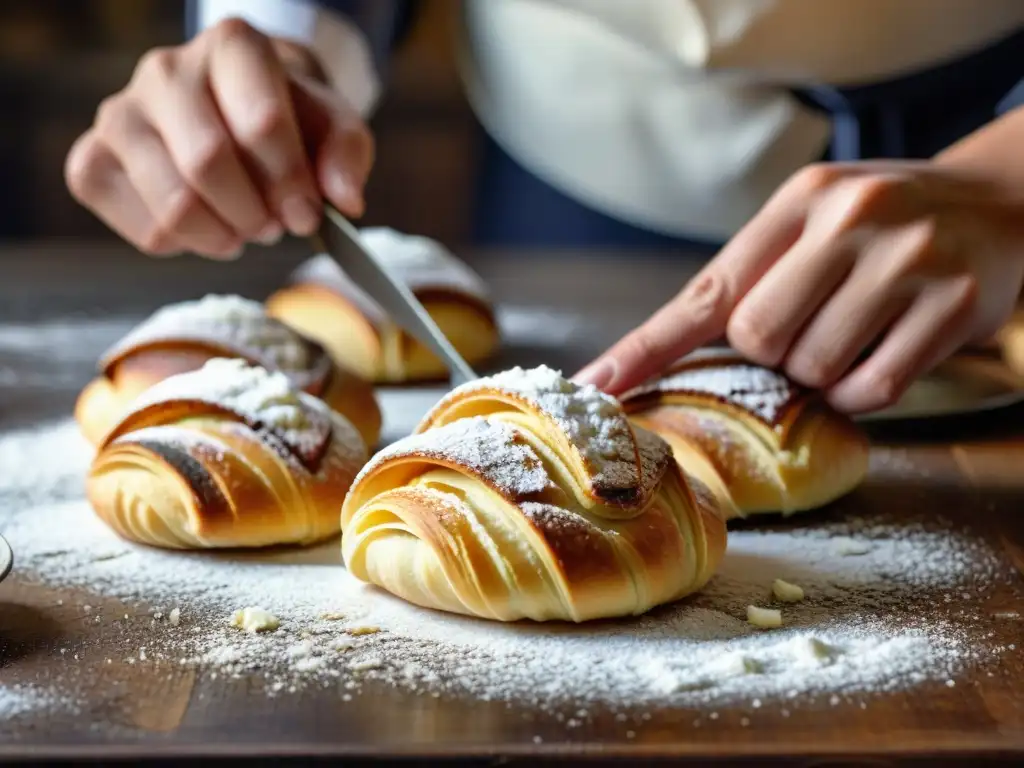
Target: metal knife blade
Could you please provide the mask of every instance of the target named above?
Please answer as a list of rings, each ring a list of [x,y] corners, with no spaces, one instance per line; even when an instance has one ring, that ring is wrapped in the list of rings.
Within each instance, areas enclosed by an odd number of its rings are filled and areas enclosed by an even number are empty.
[[[332,257],[359,286],[384,309],[397,324],[430,349],[444,362],[450,373],[453,386],[475,380],[478,376],[459,354],[410,290],[378,259],[362,244],[357,228],[330,205],[325,205],[325,213],[319,234],[320,243],[314,243]]]

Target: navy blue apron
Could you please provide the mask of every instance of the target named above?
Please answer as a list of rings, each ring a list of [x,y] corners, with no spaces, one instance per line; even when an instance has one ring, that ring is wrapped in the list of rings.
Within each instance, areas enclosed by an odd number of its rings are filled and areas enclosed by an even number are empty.
[[[1019,30],[980,51],[890,81],[843,88],[822,85],[793,92],[805,104],[830,116],[833,127],[832,139],[823,160],[845,161],[886,158],[927,158],[1014,107],[1024,105],[1024,30]],[[584,247],[665,248],[714,252],[722,244],[666,236],[621,222],[581,205],[531,174],[500,148],[481,128],[482,151],[474,198],[472,245],[504,247]],[[368,36],[379,69],[383,72],[391,50],[410,28],[419,4],[414,0],[326,0],[318,4],[344,14]],[[189,3],[189,32],[195,30],[193,3]]]

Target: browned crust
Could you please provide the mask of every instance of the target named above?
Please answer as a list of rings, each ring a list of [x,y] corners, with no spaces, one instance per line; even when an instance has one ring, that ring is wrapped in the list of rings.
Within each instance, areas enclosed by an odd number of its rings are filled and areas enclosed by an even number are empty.
[[[660,378],[625,395],[622,401],[624,409],[630,414],[638,413],[659,404],[683,404],[727,412],[742,421],[753,421],[777,434],[780,446],[784,446],[794,425],[801,417],[805,409],[819,399],[813,391],[803,387],[776,371],[764,368],[784,381],[789,390],[788,397],[780,407],[775,418],[771,420],[737,402],[735,398],[696,388],[668,387],[663,381],[678,373],[702,369],[740,367],[761,367],[730,350],[707,349],[701,350],[675,363]],[[748,394],[748,390],[737,390],[735,395]]]
[[[223,493],[219,485],[201,461],[190,455],[187,451],[162,441],[143,439],[130,442],[151,453],[165,463],[187,486],[193,498],[193,509],[201,510],[204,521],[211,522],[221,520],[230,522],[234,515],[233,506]]]
[[[258,434],[263,442],[283,458],[297,460],[308,472],[316,474],[330,446],[333,432],[329,416],[310,409],[306,411],[307,416],[313,423],[313,432],[317,437],[307,448],[288,440],[283,432],[248,417],[245,413],[217,404],[194,398],[182,398],[150,404],[129,413],[114,427],[109,431],[98,447],[101,451],[119,437],[146,427],[172,424],[184,419],[213,415],[231,416]]]

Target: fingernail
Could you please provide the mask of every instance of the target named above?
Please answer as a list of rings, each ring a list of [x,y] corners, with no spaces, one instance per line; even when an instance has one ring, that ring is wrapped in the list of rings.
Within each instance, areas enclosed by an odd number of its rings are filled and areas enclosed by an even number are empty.
[[[591,385],[598,389],[603,389],[612,383],[618,372],[618,365],[614,359],[600,360],[585,368],[573,377],[573,381],[580,385]]]
[[[284,228],[278,221],[272,221],[261,230],[256,236],[256,241],[264,245],[268,246],[277,244],[282,238],[284,234]]]
[[[311,201],[299,195],[293,195],[283,201],[281,207],[282,217],[287,228],[294,234],[298,236],[308,236],[315,231],[319,222],[319,210]]]

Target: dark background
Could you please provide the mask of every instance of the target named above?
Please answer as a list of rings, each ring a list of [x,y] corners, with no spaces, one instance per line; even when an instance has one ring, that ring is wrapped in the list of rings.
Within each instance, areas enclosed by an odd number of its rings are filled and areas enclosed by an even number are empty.
[[[63,182],[63,160],[74,139],[89,126],[99,101],[125,85],[140,54],[154,45],[176,44],[184,39],[182,0],[4,0],[0,10],[0,244],[42,238],[111,238],[110,232],[70,197]],[[412,35],[399,52],[389,75],[388,92],[373,121],[378,143],[378,163],[371,180],[365,224],[382,224],[456,243],[466,231],[477,132],[455,75],[450,34],[451,1],[427,0]]]

